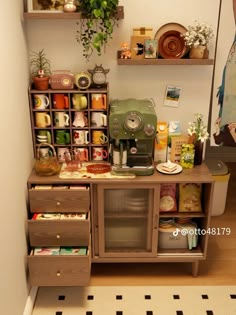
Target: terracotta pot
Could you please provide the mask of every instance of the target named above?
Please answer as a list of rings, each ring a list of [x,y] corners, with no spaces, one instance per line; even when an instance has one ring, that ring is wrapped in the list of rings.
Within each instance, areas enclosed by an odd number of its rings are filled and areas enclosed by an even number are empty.
[[[203,59],[204,57],[204,52],[206,48],[207,47],[203,46],[200,45],[196,47],[192,47],[191,46],[190,51],[189,57],[192,59]]]
[[[41,78],[39,77],[33,77],[33,80],[35,89],[40,90],[47,90],[49,86],[49,77],[45,77]]]

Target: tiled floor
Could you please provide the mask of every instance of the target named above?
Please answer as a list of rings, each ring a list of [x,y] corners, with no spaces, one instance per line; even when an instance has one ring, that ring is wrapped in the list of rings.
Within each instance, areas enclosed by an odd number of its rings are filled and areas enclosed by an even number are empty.
[[[39,289],[34,309],[32,315],[236,315],[236,286],[158,286],[153,286],[149,287],[145,286],[140,286],[136,287],[132,286],[93,286],[89,287],[41,287]]]

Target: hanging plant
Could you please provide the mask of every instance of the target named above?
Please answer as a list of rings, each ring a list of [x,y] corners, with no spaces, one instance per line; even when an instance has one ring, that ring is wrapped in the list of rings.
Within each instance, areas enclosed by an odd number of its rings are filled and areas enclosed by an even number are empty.
[[[114,29],[114,26],[117,25],[117,20],[116,13],[119,0],[81,0],[79,4],[79,10],[82,15],[82,19],[76,24],[80,26],[76,37],[77,41],[83,45],[83,56],[88,60],[92,54],[94,50],[96,51],[99,56],[102,52],[102,47],[104,47],[108,40],[112,38],[112,34]]]

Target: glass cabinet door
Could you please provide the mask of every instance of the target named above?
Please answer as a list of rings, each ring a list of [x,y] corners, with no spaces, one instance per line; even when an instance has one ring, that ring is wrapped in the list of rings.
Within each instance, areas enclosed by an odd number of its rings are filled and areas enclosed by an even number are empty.
[[[151,256],[155,255],[156,245],[152,242],[156,239],[153,235],[157,222],[154,223],[155,218],[154,213],[154,200],[155,188],[151,186],[139,188],[140,187],[120,186],[114,187],[114,185],[111,186],[99,185],[98,194],[99,203],[98,207],[99,235],[99,255],[104,256],[118,256],[127,257],[149,255]]]

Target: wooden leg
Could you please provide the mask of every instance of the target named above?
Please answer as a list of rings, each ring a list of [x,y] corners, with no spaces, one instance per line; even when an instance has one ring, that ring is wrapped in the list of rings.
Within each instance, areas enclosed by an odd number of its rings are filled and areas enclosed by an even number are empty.
[[[192,273],[193,277],[197,277],[198,275],[198,273],[199,261],[194,261],[196,262],[192,262]]]

